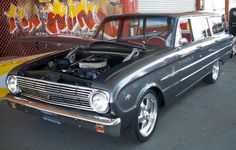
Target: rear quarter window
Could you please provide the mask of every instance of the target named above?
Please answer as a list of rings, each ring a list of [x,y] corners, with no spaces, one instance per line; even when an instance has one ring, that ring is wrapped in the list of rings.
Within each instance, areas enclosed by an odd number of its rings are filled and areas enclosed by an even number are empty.
[[[211,27],[213,34],[217,34],[224,33],[224,25],[221,17],[219,16],[220,17],[216,16],[218,17],[210,17],[209,19],[209,23]]]
[[[206,17],[195,17],[191,18],[191,23],[193,32],[194,40],[195,41],[203,39],[209,36],[211,36],[211,34],[208,22]]]

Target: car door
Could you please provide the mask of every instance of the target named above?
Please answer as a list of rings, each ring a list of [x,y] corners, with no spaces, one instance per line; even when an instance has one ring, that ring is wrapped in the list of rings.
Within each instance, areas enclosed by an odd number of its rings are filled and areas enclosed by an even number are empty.
[[[180,75],[179,84],[177,87],[180,91],[177,96],[181,94],[204,77],[211,72],[213,63],[218,60],[219,56],[224,55],[220,53],[225,53],[227,45],[226,39],[223,34],[216,36],[212,36],[213,32],[209,24],[208,16],[199,16],[197,17],[190,17],[190,21],[193,38],[193,42],[186,46],[182,46],[177,53],[179,59],[177,63],[176,72]],[[223,25],[221,20],[222,19],[218,17],[217,23],[212,23],[217,26],[217,30],[219,30],[219,32],[223,32]]]
[[[195,52],[196,60],[192,65],[194,71],[191,75],[191,78],[187,81],[192,82],[197,82],[212,71],[212,66],[214,62],[218,60],[220,56],[222,56],[226,53],[228,52],[227,47],[229,48],[230,47],[228,42],[227,41],[227,36],[224,32],[223,22],[222,21],[221,16],[203,16],[201,17],[192,17],[191,19],[191,23],[193,30],[194,41],[197,45],[198,50]]]
[[[192,64],[188,66],[190,71],[190,73],[187,77],[183,78],[187,81],[187,86],[190,86],[195,83],[202,79],[206,74],[208,74],[211,69],[211,65],[215,59],[213,55],[215,51],[217,51],[218,42],[212,35],[207,18],[207,16],[200,16],[198,17],[194,17],[190,18],[193,35],[194,40],[193,44],[196,48],[196,52],[195,50],[193,54],[194,56],[194,60]]]
[[[177,49],[176,50],[177,60],[173,67],[173,71],[172,75],[175,80],[172,84],[171,90],[169,90],[177,96],[180,95],[205,76],[209,72],[207,72],[209,60],[207,57],[212,50],[213,52],[215,47],[213,47],[215,41],[211,36],[211,32],[208,25],[207,18],[202,16],[198,17],[184,18],[180,19],[178,25],[178,30],[176,34],[175,44]]]
[[[191,83],[187,80],[188,78],[193,72],[191,65],[192,64],[197,60],[196,55],[197,54],[195,54],[198,49],[197,45],[194,41],[192,30],[190,22],[190,18],[180,18],[178,22],[176,31],[175,40],[175,47],[176,61],[169,66],[170,70],[168,75],[161,79],[162,83],[164,83],[168,85],[164,90],[166,96],[170,95],[177,96],[190,86],[193,83]]]
[[[200,67],[198,65],[198,61],[202,56],[202,41],[198,41],[195,35],[194,36],[195,30],[192,20],[192,16],[191,18],[184,18],[180,19],[179,23],[180,35],[176,34],[176,47],[178,47],[176,54],[177,54],[178,60],[176,64],[176,75],[178,78],[178,85],[175,87],[178,89],[178,93],[176,93],[176,96],[179,96],[196,82],[198,81],[197,71]],[[205,39],[207,35],[203,35],[201,40],[205,40]],[[198,29],[201,28],[199,25]]]
[[[221,16],[211,16],[207,18],[209,23],[210,29],[212,32],[212,41],[213,43],[210,50],[209,48],[207,52],[209,54],[207,55],[212,55],[211,60],[212,61],[213,61],[221,56],[225,55],[227,53],[231,50],[232,38],[229,34],[225,32],[224,28],[224,24],[221,18]]]

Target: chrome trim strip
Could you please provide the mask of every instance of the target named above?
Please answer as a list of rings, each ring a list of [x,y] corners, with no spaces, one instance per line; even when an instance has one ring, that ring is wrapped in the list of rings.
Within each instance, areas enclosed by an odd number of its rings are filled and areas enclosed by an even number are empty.
[[[199,79],[189,86],[182,91],[178,94],[175,96],[178,97],[187,91],[192,87],[195,85],[205,77],[209,72],[206,74],[206,75]]]
[[[178,81],[173,84],[169,86],[163,90],[164,92],[177,85],[187,79],[199,72],[207,67],[213,63],[217,60],[219,59],[215,59],[215,60],[209,63],[196,71],[189,75],[183,78],[179,81]],[[179,93],[177,96],[180,95]],[[182,90],[181,94],[183,92]]]
[[[42,99],[39,97],[27,94],[22,94],[22,96],[26,96],[25,97],[37,100],[43,102],[50,104],[54,104],[55,105],[67,107],[79,109],[91,111],[93,111],[92,107],[89,107],[81,105],[66,104],[64,104],[60,102],[54,102],[46,101]]]
[[[93,123],[100,125],[109,126],[113,126],[117,125],[121,123],[121,119],[119,118],[112,119],[104,117],[96,116],[92,116],[78,113],[66,110],[61,109],[48,105],[35,102],[32,102],[25,99],[20,98],[13,96],[12,96],[8,94],[4,99],[14,103],[22,105],[28,107],[36,109],[41,111],[45,111],[51,113],[52,113],[66,117],[74,119],[88,122]]]
[[[209,63],[203,67],[192,74],[182,79],[181,78],[181,82],[185,80],[198,72],[204,69],[215,62],[216,61],[220,59],[218,58],[213,61]],[[177,97],[181,95],[194,85],[204,78],[204,77],[210,73],[209,71],[207,74],[198,80],[188,87],[178,94],[176,95]],[[223,57],[227,55],[229,55],[230,51],[228,52],[224,55],[223,56]]]
[[[96,90],[94,91],[98,90],[96,89],[86,87],[71,85],[67,84],[59,83],[52,82],[43,80],[31,78],[27,77],[17,76],[15,77],[24,79],[28,80],[27,79],[35,81],[42,82],[48,84],[52,84],[60,86],[60,85],[69,87],[76,88],[84,90],[89,90],[93,91]]]
[[[207,67],[212,64],[216,61],[218,60],[218,58],[214,60],[209,63],[196,71],[189,75],[181,79],[180,82],[181,82],[189,78],[199,72]]]
[[[219,58],[218,58],[214,60],[201,68],[189,75],[183,78],[179,81],[178,81],[173,84],[169,86],[162,90],[164,91],[164,92],[177,85],[185,80],[199,72],[207,67],[213,63],[217,60],[219,60]],[[230,46],[227,46],[218,51],[216,52],[219,52],[225,48]],[[193,65],[191,64],[187,66]],[[180,70],[175,71],[177,72]],[[180,95],[179,93],[177,96]],[[229,52],[226,54],[227,55]]]
[[[81,97],[76,95],[71,96],[69,95],[64,95],[64,97],[73,99],[77,100],[74,98],[77,96],[81,101],[85,101],[89,100],[89,99],[91,96],[90,97],[91,93],[88,97],[88,98]],[[55,92],[46,91],[38,89],[33,91],[37,91],[47,94],[52,94],[59,95],[60,93],[59,94]],[[31,88],[23,86],[19,86],[24,89],[29,89],[30,91]],[[70,94],[72,93],[67,92]]]
[[[126,85],[132,81],[137,79],[147,74],[148,72],[144,70],[146,70],[158,64],[161,64],[160,67],[165,65],[166,61],[165,60],[172,57],[176,55],[175,53],[172,53],[170,54],[160,58],[153,62],[145,66],[144,66],[136,71],[132,73],[126,77],[124,78],[120,81],[119,82],[115,87],[113,92],[116,94],[112,96],[113,100],[118,95],[118,91],[121,89]],[[113,74],[106,79],[106,81],[107,81],[117,74],[115,73]],[[118,71],[121,72],[126,69],[128,68],[126,67],[123,68]]]
[[[185,70],[193,66],[198,63],[199,63],[204,60],[216,54],[229,47],[231,46],[229,45],[230,46],[226,46],[222,48],[221,49],[216,51],[217,52],[211,53],[212,54],[205,56],[207,57],[203,57],[203,58],[198,60],[193,63],[192,63],[189,65],[182,68],[175,72],[177,72],[177,73]]]
[[[117,55],[128,56],[128,53],[127,55],[128,51],[127,53],[122,53],[120,52],[121,53],[117,52],[101,51],[86,51],[89,53],[103,54],[112,54]]]
[[[215,52],[211,54],[206,56],[207,57],[203,57],[203,58],[196,61],[195,62],[188,65],[178,70],[177,70],[174,72],[170,74],[169,74],[161,79],[161,81],[162,81],[174,76],[175,75],[193,66],[210,57],[216,54],[229,47],[231,46],[226,46],[224,47],[219,50],[218,50]]]

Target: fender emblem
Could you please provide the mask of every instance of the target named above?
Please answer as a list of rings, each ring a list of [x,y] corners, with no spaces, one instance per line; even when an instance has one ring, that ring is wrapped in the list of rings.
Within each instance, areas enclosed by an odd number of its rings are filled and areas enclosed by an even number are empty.
[[[132,98],[131,94],[128,94],[125,98],[126,101],[130,100]]]

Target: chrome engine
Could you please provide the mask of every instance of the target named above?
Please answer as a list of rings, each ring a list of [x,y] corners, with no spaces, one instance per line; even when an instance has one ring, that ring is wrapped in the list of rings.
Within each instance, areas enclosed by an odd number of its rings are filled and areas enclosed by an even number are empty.
[[[72,65],[70,65],[74,67],[69,71],[73,74],[82,78],[91,79],[95,79],[102,73],[108,70],[110,67],[106,59],[92,55],[88,57],[80,60]]]

